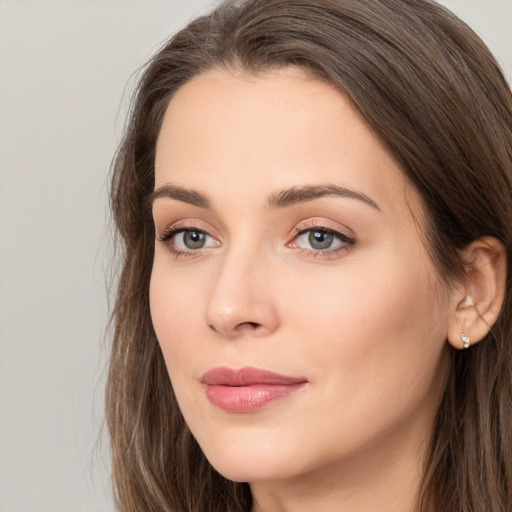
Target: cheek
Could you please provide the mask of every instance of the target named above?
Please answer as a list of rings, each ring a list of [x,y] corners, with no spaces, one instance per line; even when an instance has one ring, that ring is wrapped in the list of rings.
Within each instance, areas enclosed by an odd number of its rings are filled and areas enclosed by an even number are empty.
[[[169,371],[173,377],[172,366],[181,366],[188,360],[194,360],[196,344],[191,341],[197,338],[197,332],[199,316],[202,306],[201,302],[207,291],[201,289],[201,281],[194,278],[192,273],[182,272],[170,273],[163,258],[157,258],[154,264],[150,284],[150,306],[152,322]]]
[[[295,297],[289,316],[290,322],[300,334],[296,347],[311,364],[319,381],[323,381],[323,375],[335,376],[326,385],[357,392],[359,399],[364,395],[378,406],[377,397],[387,398],[401,396],[420,386],[419,393],[427,393],[435,378],[445,341],[448,319],[447,310],[442,307],[442,299],[434,289],[435,275],[424,254],[412,251],[399,253],[381,254],[377,265],[371,265],[372,272],[368,274],[366,263],[360,260],[324,277],[303,275],[300,286],[288,288],[289,297]]]
[[[265,299],[270,301],[279,313],[280,327],[269,340],[260,339],[245,345],[248,361],[254,363],[255,358],[265,366],[292,369],[311,380],[311,390],[274,415],[271,410],[253,425],[237,426],[211,410],[197,381],[200,364],[220,363],[225,342],[213,339],[205,321],[205,310],[216,272],[213,267],[203,266],[202,270],[170,272],[163,259],[155,261],[150,288],[151,314],[175,392],[184,417],[212,463],[226,474],[233,470],[235,479],[248,480],[244,471],[254,476],[255,466],[274,474],[315,469],[320,463],[338,460],[396,432],[399,437],[404,434],[401,425],[411,418],[424,429],[436,407],[442,381],[438,373],[444,339],[443,327],[446,315],[432,286],[436,278],[421,253],[402,249],[343,260],[339,265],[298,267],[294,265],[276,265],[266,277]],[[259,462],[247,467],[244,461],[253,459]]]
[[[365,275],[354,265],[321,276],[304,273],[299,280],[289,280],[285,294],[289,297],[290,309],[288,313],[293,323],[297,323],[307,329],[309,335],[315,335],[321,339],[323,333],[329,332],[341,341],[353,339],[357,339],[365,345],[379,346],[384,338],[402,337],[405,333],[420,331],[423,323],[429,324],[440,311],[436,306],[437,298],[431,288],[429,276],[416,268],[402,267],[398,268],[378,266],[371,275]]]
[[[195,373],[195,366],[204,353],[198,340],[199,312],[201,308],[199,300],[205,293],[197,289],[198,283],[191,282],[191,278],[182,273],[170,273],[164,258],[155,260],[150,283],[150,308],[153,325],[165,362],[176,398],[183,414],[187,420],[196,415],[200,409],[198,402],[199,396],[196,382],[194,378]]]

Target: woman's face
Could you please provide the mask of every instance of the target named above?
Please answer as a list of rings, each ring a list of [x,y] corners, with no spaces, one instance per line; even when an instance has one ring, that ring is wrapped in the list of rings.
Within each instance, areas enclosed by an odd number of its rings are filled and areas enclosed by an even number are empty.
[[[150,291],[152,319],[178,401],[188,426],[213,466],[229,479],[253,482],[283,480],[328,471],[354,476],[359,471],[383,471],[379,462],[417,470],[420,449],[431,429],[447,370],[446,333],[450,320],[450,293],[441,285],[423,243],[421,233],[422,213],[418,196],[386,149],[339,91],[292,68],[255,77],[214,70],[183,85],[169,104],[158,141],[153,213],[157,237]]]

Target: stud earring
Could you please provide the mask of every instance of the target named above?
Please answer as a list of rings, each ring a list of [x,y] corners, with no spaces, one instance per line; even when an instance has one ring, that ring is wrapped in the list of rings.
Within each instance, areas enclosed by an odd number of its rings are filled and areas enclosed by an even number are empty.
[[[461,335],[461,339],[463,346],[464,350],[465,349],[469,348],[471,343],[471,339],[463,333]]]

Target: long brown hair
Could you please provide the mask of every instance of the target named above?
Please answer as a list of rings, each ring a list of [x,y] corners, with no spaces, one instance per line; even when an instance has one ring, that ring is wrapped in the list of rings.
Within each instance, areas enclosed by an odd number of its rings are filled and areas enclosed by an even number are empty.
[[[239,512],[251,510],[251,496],[248,484],[227,481],[210,466],[190,433],[179,411],[150,318],[148,293],[154,246],[154,233],[146,202],[154,187],[155,145],[164,111],[176,90],[194,77],[216,66],[256,73],[286,66],[297,66],[337,87],[346,96],[396,157],[407,177],[420,193],[427,213],[426,244],[442,278],[448,281],[465,273],[459,250],[486,234],[500,240],[506,248],[508,262],[512,261],[512,94],[497,63],[481,40],[458,18],[431,0],[252,0],[224,2],[207,16],[196,19],[168,41],[146,66],[136,92],[125,136],[114,161],[110,202],[124,255],[113,316],[114,335],[107,391],[107,418],[112,444],[114,490],[119,510],[126,512]],[[450,374],[424,465],[424,474],[417,510],[441,512],[512,511],[512,280],[508,272],[504,305],[494,328],[482,342],[466,351],[452,351]]]

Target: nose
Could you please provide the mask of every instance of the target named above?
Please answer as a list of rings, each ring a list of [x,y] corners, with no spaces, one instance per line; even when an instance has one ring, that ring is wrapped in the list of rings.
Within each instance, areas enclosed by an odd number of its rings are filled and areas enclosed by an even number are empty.
[[[236,253],[232,251],[222,262],[213,284],[206,308],[205,319],[210,330],[227,339],[234,339],[244,336],[262,337],[270,335],[279,327],[279,317],[277,309],[276,298],[273,294],[272,277],[273,270],[271,265],[265,265],[263,258],[245,253]]]

